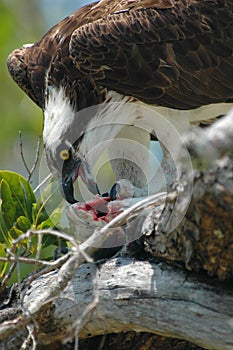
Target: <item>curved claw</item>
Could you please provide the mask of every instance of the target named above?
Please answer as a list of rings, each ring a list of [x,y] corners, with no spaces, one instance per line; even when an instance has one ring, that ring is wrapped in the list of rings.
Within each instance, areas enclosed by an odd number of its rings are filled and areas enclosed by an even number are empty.
[[[118,189],[118,185],[116,182],[112,187],[110,191],[109,196],[112,202],[113,201],[117,198]]]

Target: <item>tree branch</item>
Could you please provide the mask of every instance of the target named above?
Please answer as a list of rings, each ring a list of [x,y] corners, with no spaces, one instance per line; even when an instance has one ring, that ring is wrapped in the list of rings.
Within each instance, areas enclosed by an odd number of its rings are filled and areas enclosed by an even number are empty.
[[[46,345],[56,342],[74,334],[75,325],[89,306],[94,302],[90,317],[79,334],[80,338],[115,332],[126,332],[132,330],[139,332],[149,332],[171,337],[183,338],[207,349],[226,350],[232,350],[233,346],[233,288],[228,284],[201,276],[189,273],[162,263],[157,264],[144,261],[134,261],[123,257],[110,260],[98,268],[94,263],[87,263],[80,266],[73,280],[57,298],[51,302],[45,313],[41,310],[36,319],[38,327],[37,339],[38,343]],[[45,288],[54,284],[61,272],[52,272],[33,282],[26,294],[23,303],[23,317],[35,308],[35,302],[45,302],[40,298],[45,292]],[[7,350],[12,347],[5,344]]]

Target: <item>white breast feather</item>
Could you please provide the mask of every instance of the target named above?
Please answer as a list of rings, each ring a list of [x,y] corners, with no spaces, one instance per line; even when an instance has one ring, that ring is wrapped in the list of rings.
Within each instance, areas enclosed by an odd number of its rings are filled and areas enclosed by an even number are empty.
[[[45,107],[44,114],[44,126],[43,135],[44,141],[46,145],[52,145],[56,140],[60,139],[64,136],[69,125],[75,122],[75,116],[76,114],[70,103],[69,99],[66,97],[64,89],[62,87],[58,89],[58,88],[51,86],[48,89],[48,96]]]

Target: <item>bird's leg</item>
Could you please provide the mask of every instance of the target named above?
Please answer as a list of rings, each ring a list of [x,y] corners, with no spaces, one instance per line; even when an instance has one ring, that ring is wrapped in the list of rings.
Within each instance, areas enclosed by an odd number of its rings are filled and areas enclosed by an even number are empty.
[[[148,186],[148,182],[147,177],[149,169],[149,155],[150,135],[147,131],[137,127],[126,124],[109,148],[108,153],[114,175],[116,181],[123,179],[128,179],[135,186],[142,188]]]

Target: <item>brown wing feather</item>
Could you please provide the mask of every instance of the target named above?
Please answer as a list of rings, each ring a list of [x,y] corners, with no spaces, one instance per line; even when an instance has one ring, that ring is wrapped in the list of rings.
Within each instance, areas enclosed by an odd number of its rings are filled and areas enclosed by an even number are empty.
[[[164,105],[169,107],[187,109],[210,103],[232,100],[233,96],[233,76],[232,72],[233,64],[233,4],[233,0],[218,1],[212,0],[204,1],[186,0],[156,1],[113,1],[111,7],[109,1],[103,0],[94,9],[109,4],[109,10],[106,16],[80,27],[72,34],[70,48],[71,54],[78,68],[87,75],[91,75],[100,84],[124,94],[132,95],[146,102]]]

